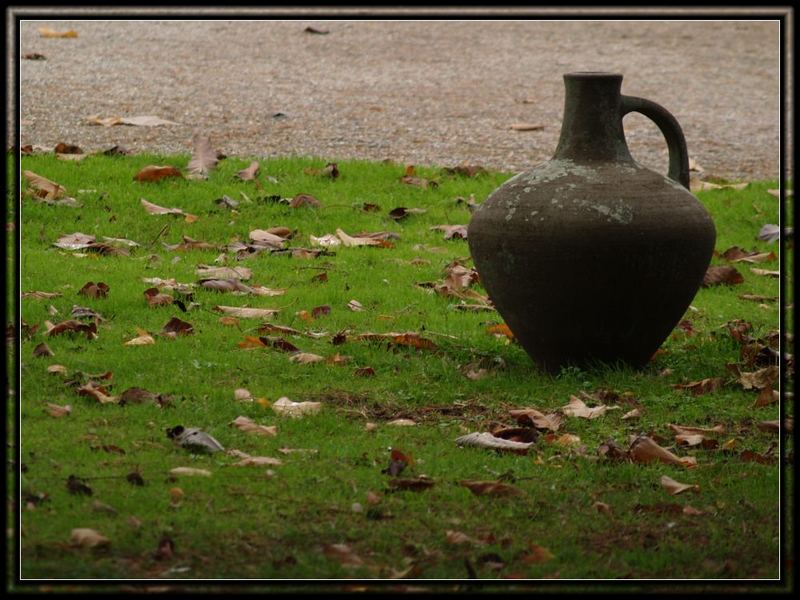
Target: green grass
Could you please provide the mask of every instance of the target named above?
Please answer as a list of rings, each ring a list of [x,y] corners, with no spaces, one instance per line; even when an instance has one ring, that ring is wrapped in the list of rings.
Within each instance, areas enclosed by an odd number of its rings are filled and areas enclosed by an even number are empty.
[[[494,172],[471,178],[447,175],[437,168],[417,168],[419,176],[438,179],[439,188],[424,190],[401,183],[402,165],[343,161],[336,182],[303,171],[326,164],[322,159],[278,158],[262,161],[261,190],[232,176],[250,161],[229,157],[204,181],[174,180],[141,184],[131,179],[146,164],[187,165],[188,156],[90,157],[75,163],[37,155],[23,157],[23,167],[62,184],[84,207],[50,206],[25,197],[22,206],[22,291],[61,292],[61,298],[22,300],[22,321],[40,329],[21,345],[22,489],[48,495],[43,503],[22,509],[22,572],[24,578],[388,578],[413,566],[412,578],[466,579],[468,562],[479,578],[777,578],[779,467],[743,461],[737,451],[763,452],[778,436],[757,429],[757,422],[779,418],[777,405],[754,409],[755,393],[743,391],[727,373],[725,364],[739,362],[739,348],[722,325],[733,319],[747,320],[759,335],[778,328],[778,307],[739,299],[743,293],[777,296],[778,280],[755,275],[740,262],[744,284],[700,290],[687,314],[698,334],[674,334],[646,369],[565,370],[555,378],[539,373],[520,347],[485,333],[498,314],[455,311],[454,300],[429,293],[415,284],[440,280],[448,262],[470,254],[464,240],[445,241],[432,225],[468,223],[470,212],[454,198],[473,194],[479,202],[510,175]],[[212,264],[222,250],[170,252],[161,243],[178,243],[183,235],[222,246],[254,229],[275,226],[297,230],[291,245],[309,247],[308,235],[388,230],[401,235],[394,248],[335,248],[335,255],[308,260],[264,253],[238,264],[253,269],[252,284],[288,290],[279,297],[238,296],[199,289],[193,295],[199,306],[183,313],[176,307],[149,308],[145,302],[143,276],[195,283],[197,264]],[[543,440],[526,456],[457,447],[453,439],[467,432],[487,430],[492,423],[513,424],[508,408],[532,406],[546,411],[566,404],[571,394],[602,388],[632,393],[644,411],[639,422],[620,420],[633,404],[594,420],[568,419],[561,430],[581,437],[585,456]],[[672,440],[667,423],[703,426],[724,424],[737,452],[676,449],[677,454],[697,457],[697,469],[597,461],[596,448],[610,437],[627,447],[628,435],[644,432]],[[765,191],[777,182],[753,182],[745,191],[718,190],[697,194],[716,220],[719,251],[733,245],[776,251],[777,247],[754,239],[762,224],[777,221],[778,202]],[[241,318],[239,327],[222,325],[213,307],[220,304],[281,309],[272,323],[327,332],[326,337],[289,337],[304,352],[352,357],[346,365],[290,363],[286,354],[269,348],[242,349],[237,346],[260,322]],[[114,372],[109,387],[114,395],[134,386],[175,397],[170,406],[100,404],[71,390],[61,377],[45,372],[51,363],[92,374]],[[228,448],[283,459],[270,478],[263,467],[232,467],[235,458],[221,454],[198,457],[172,445],[164,429],[177,425],[201,427]],[[60,235],[74,232],[132,239],[143,245],[128,256],[78,256],[51,246]],[[416,331],[439,345],[437,353],[353,340],[333,347],[330,336],[345,328],[354,332]],[[95,340],[68,336],[46,337],[44,322],[67,320],[74,304],[93,308],[104,316]],[[389,447],[414,455],[415,461],[402,475],[428,475],[437,482],[426,492],[388,490]],[[257,398],[322,401],[321,414],[295,419],[278,416],[268,406],[234,400],[234,389],[244,387]],[[156,334],[173,315],[191,323],[196,334],[172,340],[157,336],[154,346],[124,346],[141,328]],[[526,494],[521,497],[478,497],[457,483],[463,479],[511,481]],[[113,541],[102,553],[68,546],[72,528],[94,528]],[[697,398],[670,385],[709,377],[725,377],[725,387]],[[249,436],[228,424],[240,414],[279,429],[276,437]],[[462,374],[463,366],[481,358],[506,363],[488,377],[473,382]],[[266,196],[292,197],[300,192],[316,196],[323,207],[295,209],[262,199]],[[349,568],[322,552],[326,544],[348,544],[364,563]],[[138,199],[198,215],[197,222],[146,214]],[[700,494],[668,495],[658,484],[662,475],[700,486]],[[633,509],[662,504],[690,505],[704,512],[698,516]],[[108,299],[88,299],[76,293],[89,280],[110,285]],[[70,494],[65,483],[70,473],[87,479],[94,497]],[[209,469],[213,476],[169,478],[169,470],[180,465]],[[449,529],[485,541],[483,545],[451,545],[445,537]],[[386,213],[398,205],[428,210],[396,223]],[[523,560],[532,542],[548,549],[553,557],[540,563]],[[307,324],[294,313],[330,304],[331,313]],[[174,557],[158,561],[153,556],[164,535],[174,540]],[[47,402],[74,407],[71,416],[55,419],[43,411]],[[223,194],[241,202],[236,214],[213,203]],[[116,517],[92,511],[95,498],[114,507]],[[181,507],[170,507],[170,489],[177,486],[185,493]],[[55,356],[34,358],[33,348],[45,340]],[[138,469],[147,485],[133,487],[124,476]],[[398,417],[415,419],[417,426],[401,427],[386,424]],[[282,447],[317,450],[316,454],[279,454]],[[373,378],[354,377],[356,367],[373,367]],[[353,313],[345,305],[354,298],[367,310]],[[382,496],[375,508],[366,502],[369,490]],[[364,201],[380,205],[380,212],[362,212]],[[597,512],[594,502],[610,504],[611,514]],[[125,454],[103,451],[102,446],[121,447]],[[328,282],[310,281],[324,269]],[[777,270],[775,261],[754,266]]]

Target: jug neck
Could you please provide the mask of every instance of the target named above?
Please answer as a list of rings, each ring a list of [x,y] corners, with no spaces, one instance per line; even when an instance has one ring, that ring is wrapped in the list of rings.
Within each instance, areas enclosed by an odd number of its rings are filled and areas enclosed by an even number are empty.
[[[601,160],[608,161],[633,162],[623,133],[621,106],[621,89],[622,75],[610,73],[592,72],[577,72],[564,74],[565,90],[565,107],[560,137],[554,158],[581,161]]]

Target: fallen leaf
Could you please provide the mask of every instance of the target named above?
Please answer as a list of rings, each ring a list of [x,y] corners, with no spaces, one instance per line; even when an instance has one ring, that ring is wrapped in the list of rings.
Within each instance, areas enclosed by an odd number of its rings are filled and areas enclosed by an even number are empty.
[[[56,364],[57,365],[51,365],[47,367],[47,372],[51,374],[67,374],[67,369],[65,366]]]
[[[466,544],[471,545],[484,545],[484,543],[479,540],[474,539],[460,531],[446,530],[446,542],[453,545],[462,545]]]
[[[728,266],[710,266],[707,270],[702,283],[702,287],[709,287],[717,285],[736,285],[744,282],[744,278],[734,267]]]
[[[685,389],[690,391],[694,397],[714,392],[725,384],[723,378],[716,377],[714,378],[709,378],[684,384],[674,384],[670,387],[674,389]]]
[[[178,208],[165,208],[152,203],[141,197],[140,201],[142,205],[149,214],[156,215],[172,214],[182,216],[187,223],[194,223],[198,218],[194,215],[189,214]]]
[[[641,417],[641,410],[637,408],[636,408],[624,414],[621,418],[621,420],[626,420],[637,419]]]
[[[67,190],[62,186],[52,181],[29,170],[25,170],[22,175],[28,182],[30,186],[36,190],[39,197],[53,200],[61,197],[66,194]],[[93,235],[92,240],[94,239]]]
[[[249,239],[251,240],[256,244],[269,248],[277,248],[275,249],[283,248],[286,244],[286,240],[285,238],[267,230],[255,229],[249,233]]]
[[[106,547],[110,545],[111,541],[94,529],[86,528],[76,528],[71,530],[70,540],[70,545],[74,546],[78,546],[86,548],[93,548]]]
[[[298,194],[292,198],[288,205],[292,208],[296,208],[304,206],[319,207],[321,206],[321,202],[313,196],[306,194]]]
[[[92,488],[86,484],[84,480],[74,475],[69,475],[66,481],[66,487],[71,494],[92,496],[93,492]]]
[[[71,405],[66,405],[62,406],[55,404],[49,403],[46,403],[45,412],[52,417],[57,418],[68,416],[71,414],[72,409]]]
[[[460,446],[472,446],[497,450],[501,450],[517,452],[526,452],[530,447],[534,445],[534,442],[524,443],[505,439],[496,436],[488,432],[475,432],[460,437],[455,440],[456,444]]]
[[[315,175],[319,176],[330,177],[331,179],[335,179],[339,176],[339,172],[337,163],[327,163],[325,167],[321,169],[311,168],[304,169],[304,173],[311,175]]]
[[[96,338],[97,327],[95,323],[85,324],[73,319],[70,319],[54,325],[48,321],[45,321],[46,330],[46,335],[52,337],[66,333],[84,333],[89,340]]]
[[[780,398],[780,393],[776,390],[765,386],[760,392],[756,400],[753,405],[753,408],[759,408],[773,404],[778,402]]]
[[[661,485],[666,491],[672,495],[677,495],[688,490],[695,492],[700,492],[700,486],[695,484],[686,484],[680,483],[665,475],[662,476],[660,481]]]
[[[510,129],[517,131],[535,131],[544,129],[544,125],[538,124],[528,123],[524,123],[515,123],[510,126]]]
[[[252,270],[244,267],[214,267],[200,264],[196,268],[195,273],[205,279],[230,279],[247,280],[251,278]]]
[[[660,446],[650,438],[646,436],[637,436],[631,444],[627,453],[634,462],[645,464],[652,462],[661,462],[667,464],[681,465],[688,468],[694,466],[698,463],[694,457],[679,457],[666,449]]]
[[[216,151],[212,148],[209,137],[198,133],[193,136],[193,154],[191,159],[187,166],[187,170],[191,178],[199,178],[206,179],[210,171],[216,167],[218,160]]]
[[[290,361],[302,364],[306,364],[320,362],[325,360],[324,357],[311,353],[300,352],[298,353],[292,354],[289,358]]]
[[[32,53],[29,53],[23,54],[21,58],[24,60],[46,60],[46,56],[40,53],[34,53],[36,52]]]
[[[603,415],[609,410],[618,409],[621,407],[615,406],[610,406],[602,405],[590,408],[581,400],[575,396],[571,396],[568,405],[561,407],[561,412],[567,416],[580,417],[580,418],[593,419]]]
[[[155,340],[152,335],[148,332],[139,328],[136,328],[138,333],[137,337],[127,341],[123,345],[129,346],[146,345],[155,344]]]
[[[371,367],[368,366],[366,367],[357,368],[354,372],[354,375],[360,377],[372,377],[376,375],[375,370]]]
[[[386,244],[381,240],[369,237],[351,237],[338,227],[335,232],[345,247],[368,246],[386,246]]]
[[[756,275],[761,276],[773,277],[775,278],[780,277],[780,270],[769,270],[757,268],[751,268],[750,271]]]
[[[725,426],[720,424],[710,428],[703,428],[699,427],[668,424],[668,427],[676,434],[684,435],[689,434],[706,434],[713,435],[724,434],[726,431]]]
[[[305,33],[323,35],[327,35],[329,32],[329,30],[325,30],[316,28],[311,26],[307,26],[303,31]]]
[[[36,291],[31,292],[24,292],[20,295],[22,299],[50,299],[63,296],[61,293],[52,292]]]
[[[189,323],[181,320],[176,317],[172,317],[164,326],[161,331],[162,335],[174,336],[179,335],[183,336],[194,334],[193,326]]]
[[[518,423],[523,424],[530,424],[539,429],[557,431],[560,426],[562,421],[562,417],[556,413],[552,413],[547,415],[533,408],[524,408],[522,409],[513,409],[508,412],[511,416],[517,419]]]
[[[258,435],[271,436],[277,435],[277,426],[266,426],[257,424],[249,418],[244,416],[239,416],[230,423],[242,431]]]
[[[41,37],[46,38],[78,38],[78,33],[74,30],[56,31],[51,28],[47,27],[39,27],[38,30]],[[77,529],[72,531],[78,531]]]
[[[280,309],[267,309],[242,307],[220,306],[215,306],[213,310],[230,316],[242,318],[247,318],[268,319],[278,313]]]
[[[486,332],[494,335],[498,337],[505,337],[509,340],[514,340],[515,338],[514,334],[510,329],[507,324],[503,323],[491,325],[486,328]]]
[[[236,176],[240,179],[244,181],[248,181],[256,179],[260,169],[259,162],[254,160],[250,164],[248,167],[244,169],[237,172]]]
[[[396,221],[402,220],[409,215],[414,214],[423,214],[427,212],[425,209],[417,208],[413,208],[397,207],[389,212],[388,216]]]
[[[444,240],[457,239],[467,239],[468,235],[467,230],[467,225],[439,225],[437,226],[430,227],[430,230],[435,230],[444,231]]]
[[[142,404],[148,402],[152,402],[159,406],[163,406],[169,403],[169,398],[160,394],[155,393],[139,387],[131,387],[126,390],[119,396],[119,405],[136,404]]]
[[[142,182],[156,182],[166,178],[170,178],[175,177],[182,178],[183,176],[179,170],[172,166],[165,166],[149,165],[140,170],[133,178],[135,181]],[[173,212],[177,209],[170,209]],[[163,212],[154,214],[164,214]],[[160,209],[163,211],[167,209]]]
[[[757,263],[777,260],[777,256],[774,252],[762,253],[755,251],[748,252],[743,250],[737,246],[734,246],[724,251],[721,256],[731,262],[740,262]]]
[[[336,236],[332,234],[327,234],[320,237],[316,237],[312,235],[309,236],[309,239],[312,246],[329,247],[335,247],[341,245],[342,241]]]
[[[78,250],[85,249],[95,242],[95,236],[76,232],[77,233],[61,235],[53,245],[59,248],[67,250]]]
[[[36,357],[51,357],[55,355],[46,343],[39,343],[34,349],[32,354]]]
[[[400,419],[395,419],[386,423],[387,425],[398,426],[415,426],[417,423],[410,419],[398,418]]]
[[[82,295],[91,298],[106,298],[110,289],[108,285],[102,282],[98,282],[96,283],[89,281],[78,291],[78,295]]]
[[[528,552],[521,557],[521,559],[524,563],[531,564],[536,564],[549,561],[556,557],[546,548],[534,543],[530,543],[529,546]]]
[[[281,460],[276,458],[263,456],[248,456],[241,457],[241,460],[231,465],[234,466],[279,466],[283,464]]]
[[[770,366],[758,370],[754,372],[742,372],[738,373],[738,381],[744,390],[760,390],[768,388],[772,389],[778,381],[780,371],[778,366]]]
[[[322,406],[320,402],[311,402],[307,401],[301,402],[294,402],[285,397],[281,397],[271,405],[273,410],[279,414],[294,417],[301,417],[305,415],[318,413]]]
[[[199,476],[210,477],[212,473],[206,469],[189,467],[175,467],[169,471],[171,475],[180,476]]]
[[[514,486],[498,481],[459,480],[459,484],[468,488],[474,495],[501,496],[523,496],[525,492]]]
[[[90,382],[77,388],[77,394],[83,396],[88,396],[93,398],[102,404],[118,403],[119,399],[118,397],[110,395],[109,391],[103,386],[95,386],[93,382]]]
[[[149,288],[143,292],[143,294],[149,306],[154,307],[167,305],[171,305],[174,301],[173,297],[167,294],[160,293],[159,289],[156,287]]]
[[[347,307],[352,311],[356,312],[360,312],[364,311],[363,305],[355,299],[351,300],[347,303]]]
[[[415,478],[392,478],[388,483],[391,488],[398,490],[421,491],[427,490],[434,486],[435,482],[434,480],[423,476]]]

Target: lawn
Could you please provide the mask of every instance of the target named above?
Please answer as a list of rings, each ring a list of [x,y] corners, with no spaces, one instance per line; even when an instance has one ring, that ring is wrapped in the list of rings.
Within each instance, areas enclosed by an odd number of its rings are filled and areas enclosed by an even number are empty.
[[[340,160],[336,179],[322,158],[263,159],[255,181],[235,177],[251,160],[226,157],[203,179],[172,177],[148,183],[133,180],[146,165],[174,166],[186,174],[188,156],[95,155],[76,162],[41,153],[22,157],[22,168],[58,183],[79,206],[44,201],[27,182],[21,205],[21,408],[21,570],[23,578],[311,579],[342,578],[770,579],[779,576],[779,481],[783,475],[792,489],[791,470],[780,468],[777,432],[762,424],[780,418],[769,369],[778,321],[778,280],[752,269],[778,270],[777,257],[759,263],[731,262],[720,255],[732,246],[778,255],[778,244],[756,240],[760,227],[777,221],[776,181],[751,182],[745,189],[721,188],[696,193],[715,219],[718,235],[713,265],[735,267],[743,282],[700,289],[683,321],[644,370],[567,368],[555,377],[540,373],[517,343],[504,334],[500,315],[487,308],[479,282],[462,289],[444,283],[449,273],[472,273],[467,242],[435,226],[468,224],[471,202],[482,202],[510,173],[459,173],[419,165],[414,175],[439,185],[401,181],[406,165]],[[473,432],[497,432],[534,443],[520,453],[458,445],[455,439]],[[180,446],[165,431],[176,426],[200,428],[226,450],[202,454]],[[671,453],[684,461],[644,463],[630,441],[640,435]],[[291,238],[258,252],[248,246],[251,232],[278,227],[292,231]],[[531,407],[560,421],[557,430],[526,427],[509,411]],[[197,265],[251,270],[248,280],[209,283]],[[369,245],[316,247],[313,240],[338,231]],[[562,414],[572,396],[604,413],[592,419]],[[64,249],[53,244],[73,232],[95,236],[95,246]],[[299,417],[280,412],[281,398],[320,404]],[[219,306],[277,310],[259,318],[220,312]],[[189,335],[162,333],[173,317],[192,326]],[[674,496],[662,485],[662,476],[694,487]],[[183,214],[149,214],[141,198],[159,207],[182,209]],[[670,425],[717,430],[680,438]],[[249,432],[231,424],[241,416],[262,427]],[[395,236],[358,237],[363,232],[392,232]],[[172,473],[180,467],[203,470],[198,474]],[[463,481],[495,482],[470,488]],[[134,247],[104,237],[136,241]],[[296,199],[308,194],[320,204]]]

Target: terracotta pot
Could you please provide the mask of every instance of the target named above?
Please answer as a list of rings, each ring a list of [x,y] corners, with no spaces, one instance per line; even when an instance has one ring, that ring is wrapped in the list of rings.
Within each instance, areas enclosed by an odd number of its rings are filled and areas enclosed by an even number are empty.
[[[712,256],[716,231],[708,212],[689,191],[688,155],[682,130],[673,116],[655,102],[620,94],[622,75],[592,72],[564,74],[566,90],[564,118],[559,143],[553,159],[515,176],[496,189],[474,214],[468,229],[469,246],[481,280],[498,311],[530,356],[547,371],[556,372],[568,365],[584,367],[599,363],[623,363],[639,368],[647,363],[681,318],[699,288]],[[629,112],[639,112],[653,120],[663,133],[669,150],[669,172],[667,178],[636,163],[631,156],[623,133],[622,118]]]

